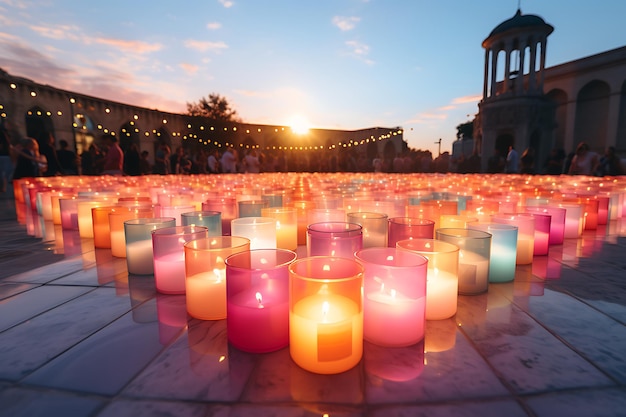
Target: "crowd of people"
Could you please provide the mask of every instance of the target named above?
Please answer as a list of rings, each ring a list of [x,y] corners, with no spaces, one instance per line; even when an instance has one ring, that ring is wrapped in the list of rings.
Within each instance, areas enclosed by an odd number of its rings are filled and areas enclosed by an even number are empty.
[[[464,173],[481,173],[481,159],[476,153],[469,157],[454,158],[446,151],[434,159],[430,151],[408,150],[389,158],[379,154],[369,159],[365,153],[352,149],[320,155],[315,153],[275,151],[263,151],[256,148],[241,150],[232,147],[193,150],[180,146],[172,150],[168,144],[163,142],[156,147],[153,164],[148,150],[140,151],[138,144],[131,144],[125,151],[121,148],[116,136],[108,134],[79,155],[70,149],[67,140],[58,140],[58,150],[53,134],[46,134],[36,139],[26,138],[14,143],[4,123],[0,127],[0,191],[4,192],[11,178],[64,175],[116,175],[249,173],[272,172],[332,172],[439,173],[451,172]],[[608,147],[603,155],[591,151],[588,143],[582,142],[568,156],[562,149],[553,149],[542,164],[537,164],[533,148],[528,148],[520,155],[514,146],[510,146],[507,155],[502,155],[497,149],[487,162],[487,173],[553,174],[609,176],[624,175],[626,171],[614,147]]]

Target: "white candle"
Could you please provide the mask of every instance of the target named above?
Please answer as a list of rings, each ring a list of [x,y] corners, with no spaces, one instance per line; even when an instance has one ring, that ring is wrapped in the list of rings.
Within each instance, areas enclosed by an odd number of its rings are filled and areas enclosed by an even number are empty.
[[[405,296],[392,289],[388,291],[383,288],[379,291],[374,291],[366,294],[364,306],[364,331],[365,339],[378,345],[399,347],[412,345],[423,339],[424,335],[425,313],[426,297],[421,297],[414,299]]]
[[[464,294],[474,294],[482,292],[488,287],[489,269],[489,260],[486,258],[474,253],[463,250],[459,250],[459,260],[458,277],[459,293]]]
[[[212,271],[203,272],[190,276],[186,277],[186,293],[187,311],[193,317],[204,320],[218,320],[226,318],[226,278],[225,269],[221,268],[216,268]]]
[[[453,316],[457,312],[458,289],[458,277],[449,272],[440,270],[437,268],[428,268],[427,275],[426,320],[439,320],[448,318]]]
[[[126,244],[127,262],[128,272],[132,274],[145,275],[152,274],[154,273],[153,252],[152,240],[145,240],[143,241],[137,241]]]
[[[185,273],[184,252],[181,251],[154,258],[154,269],[155,283],[157,291],[167,294],[185,294]]]
[[[312,372],[327,374],[341,372],[356,365],[362,356],[363,344],[363,313],[359,311],[358,305],[349,298],[334,294],[317,294],[304,298],[297,302],[290,313],[290,350],[291,356],[296,363],[303,368]]]

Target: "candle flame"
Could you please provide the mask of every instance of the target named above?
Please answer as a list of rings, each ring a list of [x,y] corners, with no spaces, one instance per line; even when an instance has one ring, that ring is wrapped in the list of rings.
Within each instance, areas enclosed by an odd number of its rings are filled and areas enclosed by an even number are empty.
[[[259,306],[261,308],[263,307],[262,300],[262,294],[260,292],[256,292],[255,296]]]
[[[324,270],[322,271],[330,271],[330,265],[324,265],[322,269]]]
[[[215,268],[214,267],[213,272],[216,278],[218,283],[221,282],[221,277],[220,270],[219,268]]]
[[[395,299],[396,297],[396,291],[395,289],[391,289],[390,291],[391,297]]]
[[[392,261],[394,260],[394,256],[392,255],[388,255],[390,256],[387,256],[386,260],[388,261]]]
[[[329,310],[329,303],[326,301],[324,301],[322,305],[322,311],[324,316],[326,316]]]
[[[219,363],[220,361],[220,363],[224,361],[226,358],[223,354],[218,360]]]

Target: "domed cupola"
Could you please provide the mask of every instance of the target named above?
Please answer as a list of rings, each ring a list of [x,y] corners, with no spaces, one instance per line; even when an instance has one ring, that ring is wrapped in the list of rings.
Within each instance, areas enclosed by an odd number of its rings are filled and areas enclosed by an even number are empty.
[[[545,64],[547,37],[553,32],[554,27],[546,22],[539,16],[530,14],[525,15],[518,9],[514,16],[496,26],[481,44],[486,51],[485,60],[485,71],[483,95],[483,100],[503,95],[507,96],[532,95],[543,94],[543,72]]]

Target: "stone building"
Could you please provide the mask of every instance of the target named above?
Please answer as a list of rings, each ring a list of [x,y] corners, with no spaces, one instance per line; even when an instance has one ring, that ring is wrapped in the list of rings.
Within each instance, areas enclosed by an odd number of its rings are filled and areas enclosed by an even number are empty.
[[[474,123],[474,137],[476,150],[481,156],[482,170],[486,169],[488,159],[496,149],[504,156],[512,144],[520,154],[531,147],[535,154],[535,171],[541,172],[543,163],[552,149],[559,149],[567,153],[573,151],[579,142],[586,141],[595,152],[603,153],[608,146],[615,146],[619,154],[626,154],[626,46],[552,67],[546,68],[547,40],[554,28],[537,15],[523,15],[519,9],[514,16],[498,25],[482,43],[485,53],[483,95]]]
[[[365,154],[371,160],[378,154],[391,158],[407,149],[402,127],[375,127],[351,131],[324,129],[312,129],[306,134],[295,133],[289,126],[267,125],[220,121],[135,106],[64,90],[10,74],[0,69],[0,117],[11,132],[13,140],[29,136],[40,141],[51,135],[58,141],[64,138],[79,155],[93,143],[99,144],[102,137],[108,133],[116,135],[122,148],[127,149],[132,144],[138,145],[140,151],[147,150],[152,161],[159,142],[165,142],[173,149],[181,145],[193,152],[203,149],[234,147],[242,153],[253,148],[270,153],[283,153],[287,160],[312,161],[340,160],[346,153]]]

